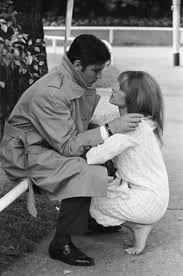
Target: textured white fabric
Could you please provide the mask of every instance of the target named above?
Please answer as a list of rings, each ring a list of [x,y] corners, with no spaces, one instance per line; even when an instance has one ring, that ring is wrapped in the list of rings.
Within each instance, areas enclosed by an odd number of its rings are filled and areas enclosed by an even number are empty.
[[[101,136],[104,141],[109,137],[107,132],[104,126],[101,126],[100,129]]]
[[[168,178],[165,165],[161,153],[158,142],[153,131],[152,122],[148,123],[148,121],[143,120],[136,130],[125,135],[120,134],[113,138],[114,135],[107,139],[102,145],[92,148],[87,154],[87,159],[90,164],[102,163],[108,157],[114,157],[113,161],[117,169],[116,179],[108,184],[108,189],[107,198],[92,198],[90,209],[91,216],[95,218],[97,222],[105,226],[118,225],[126,221],[130,221],[134,222],[147,224],[156,222],[163,216],[167,208],[169,199],[169,195]],[[113,156],[114,152],[117,156]]]
[[[104,141],[104,143],[95,147],[93,147],[88,151],[86,155],[88,165],[89,164],[101,164],[114,157],[118,155],[124,151],[128,148],[136,145],[137,143],[135,140],[123,134],[114,134]]]

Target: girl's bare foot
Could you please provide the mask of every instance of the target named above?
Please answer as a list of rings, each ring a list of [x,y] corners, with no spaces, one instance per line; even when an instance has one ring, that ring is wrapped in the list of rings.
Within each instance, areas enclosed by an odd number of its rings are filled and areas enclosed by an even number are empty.
[[[148,237],[153,228],[153,224],[148,225],[138,224],[131,222],[126,222],[122,225],[128,228],[133,231],[134,239],[134,246],[129,248],[125,249],[125,252],[131,255],[137,255],[141,253],[144,250],[146,243]]]

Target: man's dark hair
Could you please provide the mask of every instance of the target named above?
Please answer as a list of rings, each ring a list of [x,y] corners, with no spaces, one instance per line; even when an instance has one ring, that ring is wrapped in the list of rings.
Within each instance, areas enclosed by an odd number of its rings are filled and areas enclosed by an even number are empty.
[[[71,45],[67,54],[68,57],[72,64],[76,60],[80,60],[81,64],[84,68],[89,65],[97,64],[100,65],[110,61],[111,57],[110,51],[103,41],[99,39],[95,36],[90,34],[82,34],[75,38],[75,39]]]

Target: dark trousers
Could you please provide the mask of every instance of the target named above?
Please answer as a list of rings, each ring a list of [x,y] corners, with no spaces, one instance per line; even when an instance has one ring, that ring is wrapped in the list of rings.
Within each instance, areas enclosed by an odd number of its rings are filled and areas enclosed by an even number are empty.
[[[88,223],[89,209],[91,198],[89,197],[72,197],[74,198],[70,198],[62,200],[61,204],[60,213],[57,222],[56,227],[56,231],[54,237],[54,242],[56,246],[62,246],[62,245],[70,240],[70,235],[73,234],[82,234],[88,231]]]
[[[94,223],[94,219],[89,216],[89,210],[91,198],[89,197],[72,197],[74,198],[70,198],[62,200],[61,204],[60,213],[57,222],[56,227],[56,231],[53,239],[54,241],[55,246],[61,246],[65,243],[70,241],[70,235],[73,234],[82,234],[87,232],[88,228],[88,223],[90,225]],[[115,169],[113,164],[112,161],[108,161],[103,165],[107,168],[109,177],[110,176],[115,176],[116,169]]]

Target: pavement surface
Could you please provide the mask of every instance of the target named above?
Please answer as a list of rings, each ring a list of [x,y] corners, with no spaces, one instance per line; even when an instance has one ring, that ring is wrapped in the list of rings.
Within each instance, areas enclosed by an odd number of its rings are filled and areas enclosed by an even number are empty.
[[[11,276],[17,275],[20,276],[42,276],[40,275],[51,276],[69,275],[76,276],[89,276],[87,275],[101,276],[105,275],[124,276],[183,276],[183,165],[183,66],[173,67],[173,57],[171,48],[161,47],[122,47],[113,49],[114,59],[114,63],[120,71],[129,70],[142,70],[147,71],[153,75],[159,82],[163,92],[165,104],[165,124],[163,153],[169,177],[170,187],[170,201],[166,214],[160,222],[156,224],[148,240],[146,248],[142,254],[138,256],[130,256],[124,253],[125,243],[129,243],[131,239],[130,233],[123,228],[119,232],[111,234],[80,236],[73,237],[73,241],[88,255],[95,258],[96,262],[96,266],[87,268],[70,266],[61,262],[52,260],[48,257],[47,248],[51,238],[51,235],[39,245],[33,254],[27,255],[23,258],[17,261],[13,268],[2,275]],[[109,92],[105,90],[99,90],[102,98],[94,116],[116,114],[116,109],[108,104]]]

